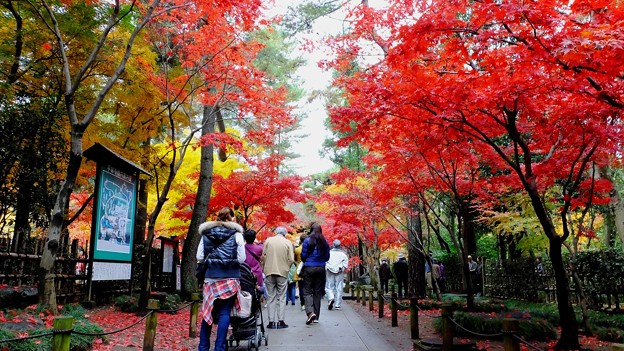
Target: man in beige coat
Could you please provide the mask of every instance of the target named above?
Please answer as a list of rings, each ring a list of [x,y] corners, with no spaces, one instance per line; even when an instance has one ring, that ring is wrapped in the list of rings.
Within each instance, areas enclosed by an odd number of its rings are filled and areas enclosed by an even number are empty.
[[[286,228],[280,226],[275,229],[275,235],[265,240],[262,258],[263,264],[263,271],[265,275],[265,283],[268,299],[268,304],[267,311],[269,322],[267,326],[268,329],[283,329],[288,327],[284,321],[286,301],[287,278],[289,270],[294,261],[294,252],[292,242],[285,238],[287,232]],[[276,314],[278,322],[275,324]]]

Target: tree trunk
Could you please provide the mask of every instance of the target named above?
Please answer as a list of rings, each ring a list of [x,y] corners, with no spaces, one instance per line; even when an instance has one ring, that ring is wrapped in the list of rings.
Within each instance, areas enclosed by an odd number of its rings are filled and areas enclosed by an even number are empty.
[[[562,256],[562,246],[559,237],[552,231],[549,236],[550,250],[550,256],[555,277],[556,287],[556,293],[561,329],[561,334],[557,344],[557,349],[570,350],[576,350],[580,348],[578,337],[578,324],[571,303],[569,296],[569,286],[567,272],[566,272]]]
[[[39,304],[43,307],[48,309],[54,314],[58,313],[55,290],[54,280],[55,276],[54,272],[56,255],[59,248],[59,241],[65,220],[65,212],[71,194],[81,165],[82,157],[82,141],[83,133],[75,128],[72,130],[71,150],[65,178],[61,185],[51,216],[50,226],[47,233],[47,241],[43,251],[38,272],[39,292]]]
[[[148,183],[146,179],[139,179],[138,188],[137,210],[137,214],[135,224],[134,241],[134,245],[140,245],[144,244],[145,240],[147,217],[147,212],[148,194],[147,183]]]
[[[410,296],[416,296],[422,298],[426,297],[426,285],[424,265],[424,259],[423,252],[426,250],[422,246],[423,241],[422,234],[422,224],[420,216],[422,208],[420,202],[410,206],[412,211],[408,218],[408,239],[413,245],[408,245],[408,289]],[[416,250],[419,245],[422,251]]]
[[[15,214],[14,233],[11,251],[14,252],[24,252],[24,245],[29,238],[31,230],[29,219],[32,206],[31,205],[31,200],[29,197],[30,193],[29,190],[33,185],[31,180],[28,184],[22,184],[18,190],[16,208]]]
[[[471,241],[465,238],[472,236],[474,241],[474,235],[473,226],[471,222],[471,219],[466,210],[467,207],[462,204],[460,199],[457,200],[459,201],[458,208],[458,218],[460,230],[458,237],[462,238],[463,240],[459,242],[458,250],[461,254],[462,272],[467,301],[467,309],[472,310],[474,306],[475,282],[472,281],[472,277],[469,270],[467,256],[475,253],[469,251],[465,243]],[[474,258],[475,261],[477,259],[476,254]]]
[[[198,283],[195,277],[196,260],[195,256],[196,250],[201,238],[198,232],[198,228],[201,223],[205,221],[208,210],[213,177],[214,155],[214,146],[211,144],[201,148],[201,157],[199,183],[192,215],[188,231],[182,250],[181,276],[182,280],[182,294],[188,297],[192,293],[197,291]],[[215,132],[215,127],[216,113],[212,113],[213,107],[204,105],[203,116],[202,136]]]

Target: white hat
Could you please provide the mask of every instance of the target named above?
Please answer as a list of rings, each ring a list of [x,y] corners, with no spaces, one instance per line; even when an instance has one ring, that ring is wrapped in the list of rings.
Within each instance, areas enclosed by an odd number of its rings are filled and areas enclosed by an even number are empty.
[[[336,248],[340,247],[341,244],[340,240],[336,239],[333,242],[333,247]]]
[[[400,259],[405,258],[404,254],[400,253],[398,255],[398,259]]]
[[[275,229],[275,233],[278,234],[285,236],[287,233],[287,229],[285,227],[281,226],[280,226]]]

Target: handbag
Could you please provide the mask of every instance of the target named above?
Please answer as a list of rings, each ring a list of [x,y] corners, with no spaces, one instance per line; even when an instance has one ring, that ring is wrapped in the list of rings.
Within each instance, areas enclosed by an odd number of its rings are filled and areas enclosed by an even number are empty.
[[[297,275],[300,275],[304,264],[304,262],[300,262],[297,266],[297,271],[296,269]]]
[[[247,318],[251,315],[252,303],[252,294],[246,291],[239,289],[237,296],[238,301],[240,306],[240,312],[234,307],[231,309],[230,316],[238,318]]]

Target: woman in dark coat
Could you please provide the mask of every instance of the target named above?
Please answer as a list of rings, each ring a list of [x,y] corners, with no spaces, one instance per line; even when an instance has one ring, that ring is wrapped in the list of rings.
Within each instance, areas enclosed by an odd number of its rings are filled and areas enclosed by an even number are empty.
[[[326,278],[325,265],[329,259],[330,253],[330,247],[322,232],[321,226],[315,222],[311,224],[310,235],[304,242],[302,246],[301,258],[304,263],[301,274],[304,282],[304,289],[303,289],[305,305],[305,310],[307,317],[306,324],[311,324],[319,320],[321,300],[324,294]]]

